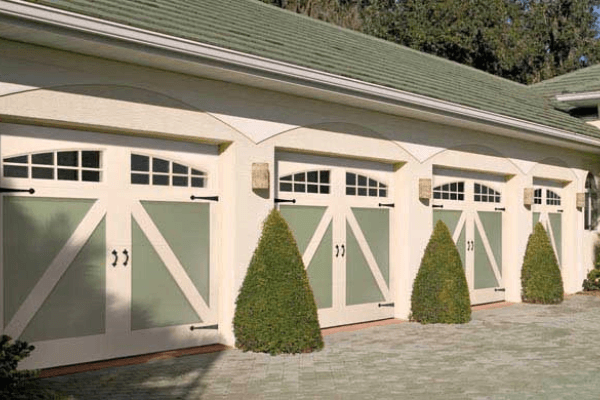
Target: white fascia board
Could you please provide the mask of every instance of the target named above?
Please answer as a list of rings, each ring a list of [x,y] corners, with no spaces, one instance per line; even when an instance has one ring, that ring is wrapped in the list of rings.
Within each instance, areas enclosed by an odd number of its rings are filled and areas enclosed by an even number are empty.
[[[300,82],[320,90],[325,90],[388,103],[393,106],[409,107],[486,124],[537,134],[556,139],[600,148],[600,139],[585,136],[535,123],[432,98],[336,75],[296,65],[159,33],[146,30],[19,0],[0,0],[0,14],[26,21],[76,32],[81,32],[104,38],[111,38],[115,40],[167,51],[196,58],[200,62],[216,62],[234,70],[257,76],[257,79],[277,77],[296,84]]]

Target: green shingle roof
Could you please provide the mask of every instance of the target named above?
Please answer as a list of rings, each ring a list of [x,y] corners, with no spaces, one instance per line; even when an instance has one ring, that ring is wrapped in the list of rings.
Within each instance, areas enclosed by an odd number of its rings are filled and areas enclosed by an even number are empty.
[[[547,80],[531,86],[530,89],[535,92],[545,96],[552,96],[557,94],[570,93],[576,93],[596,91],[600,91],[600,65],[596,65],[585,68]]]
[[[27,0],[35,3],[123,24],[289,63],[471,107],[592,137],[600,137],[600,130],[556,109],[540,95],[526,86],[459,64],[398,45],[273,7],[255,0]]]

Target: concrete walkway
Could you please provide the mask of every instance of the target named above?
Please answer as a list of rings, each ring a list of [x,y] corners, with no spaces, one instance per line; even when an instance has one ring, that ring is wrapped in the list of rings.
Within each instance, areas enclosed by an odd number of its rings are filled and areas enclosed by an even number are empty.
[[[76,399],[284,399],[292,398],[315,399],[600,399],[600,297],[576,295],[557,306],[544,306],[519,304],[504,308],[474,312],[472,322],[464,325],[424,325],[408,323],[375,327],[353,332],[336,333],[325,338],[326,346],[323,351],[311,354],[276,356],[248,353],[236,350],[157,361],[139,365],[114,368],[42,380],[44,384],[72,395]]]

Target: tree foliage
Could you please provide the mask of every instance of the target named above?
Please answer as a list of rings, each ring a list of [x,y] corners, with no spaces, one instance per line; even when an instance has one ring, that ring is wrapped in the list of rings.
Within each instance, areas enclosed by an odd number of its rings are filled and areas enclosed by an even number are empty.
[[[600,62],[600,44],[597,25],[598,15],[594,8],[600,5],[600,0],[332,0],[262,0],[268,3],[316,18],[471,66],[493,74],[524,83],[533,83]]]
[[[542,224],[538,222],[529,238],[521,272],[522,298],[524,302],[547,304],[556,304],[562,302],[564,294],[562,278],[558,265],[557,259],[547,234]]]
[[[314,297],[297,244],[286,222],[275,208],[265,220],[262,235],[253,256],[236,302],[236,308],[233,323],[237,346],[243,350],[275,354],[307,352],[323,348],[323,344]]]
[[[413,284],[413,291],[411,297],[411,319],[423,323],[465,323],[470,321],[471,317],[470,301],[468,287],[460,256],[447,227],[442,221],[438,221],[426,248],[417,276]]]

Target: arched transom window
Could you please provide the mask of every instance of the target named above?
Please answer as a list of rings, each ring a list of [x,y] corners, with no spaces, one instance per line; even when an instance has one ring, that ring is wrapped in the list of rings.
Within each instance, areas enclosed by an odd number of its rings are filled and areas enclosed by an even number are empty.
[[[102,155],[102,151],[92,150],[68,150],[66,151],[51,151],[39,153],[20,155],[3,158],[3,177],[8,178],[25,178],[51,180],[70,181],[101,182]]]
[[[174,161],[167,160],[160,158],[137,154],[131,154],[131,183],[137,185],[175,186],[176,187],[196,187],[201,188],[206,187],[207,181],[207,176],[205,172]]]
[[[387,192],[388,190],[387,185],[372,178],[363,175],[350,172],[346,172],[346,195],[357,196],[380,197],[387,197]]]
[[[453,182],[433,187],[433,199],[451,200],[464,201],[465,189],[464,182]]]
[[[279,178],[279,190],[282,192],[309,193],[316,194],[330,194],[330,170],[313,170],[311,171],[305,171],[283,176]]]
[[[483,184],[475,183],[474,186],[474,201],[478,202],[501,203],[501,196],[500,192],[496,191],[493,189]]]

